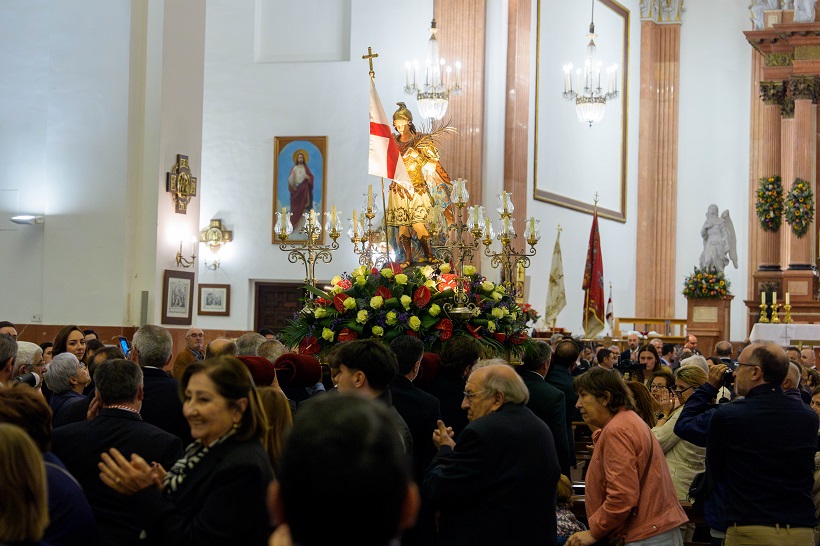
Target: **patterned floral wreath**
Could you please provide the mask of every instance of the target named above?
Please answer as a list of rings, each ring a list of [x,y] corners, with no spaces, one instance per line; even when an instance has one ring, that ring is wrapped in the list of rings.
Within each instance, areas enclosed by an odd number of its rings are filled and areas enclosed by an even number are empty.
[[[730,294],[729,289],[730,283],[722,271],[718,271],[713,267],[702,269],[695,267],[693,273],[685,278],[684,283],[683,295],[688,299],[707,298],[721,298]]]
[[[759,186],[756,192],[756,202],[755,207],[758,219],[763,230],[770,232],[777,232],[780,228],[784,211],[783,198],[783,189],[780,176],[776,175],[768,178],[761,178]]]
[[[808,182],[797,177],[794,182],[791,189],[787,195],[785,201],[786,206],[785,209],[786,222],[790,225],[793,233],[799,238],[805,236],[814,218],[814,212],[813,193]]]

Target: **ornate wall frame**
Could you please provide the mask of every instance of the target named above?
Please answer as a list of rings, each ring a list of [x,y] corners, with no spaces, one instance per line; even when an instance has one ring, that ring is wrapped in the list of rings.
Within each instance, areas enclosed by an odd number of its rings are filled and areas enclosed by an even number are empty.
[[[613,124],[615,109],[608,104],[606,115],[601,125],[607,122],[612,125],[609,132],[619,137],[616,142],[594,142],[595,131],[599,126],[581,127],[588,133],[582,137],[562,140],[561,145],[572,149],[573,153],[569,154],[551,149],[552,130],[566,128],[569,137],[580,132],[568,126],[564,112],[552,117],[559,107],[554,104],[561,101],[560,108],[572,111],[572,123],[582,126],[575,118],[574,105],[561,98],[561,62],[583,60],[584,29],[586,25],[574,15],[570,26],[563,12],[571,3],[537,0],[536,70],[533,170],[534,199],[590,214],[594,211],[593,195],[599,191],[602,197],[597,209],[599,217],[626,223],[627,169],[630,30],[630,11],[615,0],[596,0],[595,19],[597,33],[604,30],[600,19],[622,21],[620,37],[609,36],[607,42],[619,44],[622,52],[618,55],[620,96],[617,100],[619,119]],[[556,58],[558,54],[545,48],[554,48],[556,40],[548,29],[555,29],[555,21],[561,21],[561,27],[570,27],[577,37],[572,39],[572,49],[577,52],[567,59]],[[564,158],[581,156],[577,151],[583,146],[587,153],[604,150],[599,156],[612,158],[605,165],[587,160],[583,165],[577,165],[577,178],[568,178],[555,172],[553,165],[561,166],[560,171],[569,171]],[[600,55],[605,38],[599,34],[596,43]],[[612,171],[617,173],[613,180],[617,186],[606,186]],[[592,185],[582,182],[591,177],[596,181]],[[611,34],[613,27],[610,23],[604,31]],[[596,170],[603,175],[593,176],[587,173]],[[549,14],[541,9],[549,4]],[[588,3],[586,21],[590,20]],[[546,16],[553,25],[548,28]]]

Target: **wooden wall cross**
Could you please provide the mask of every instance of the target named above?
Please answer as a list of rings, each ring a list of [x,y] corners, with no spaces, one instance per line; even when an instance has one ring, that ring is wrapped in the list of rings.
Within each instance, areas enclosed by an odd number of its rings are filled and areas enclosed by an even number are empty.
[[[192,176],[188,160],[188,156],[184,155],[178,154],[176,163],[172,168],[170,172],[166,173],[166,191],[171,192],[175,205],[175,213],[187,214],[187,206],[192,197],[196,196],[197,190],[197,178]]]

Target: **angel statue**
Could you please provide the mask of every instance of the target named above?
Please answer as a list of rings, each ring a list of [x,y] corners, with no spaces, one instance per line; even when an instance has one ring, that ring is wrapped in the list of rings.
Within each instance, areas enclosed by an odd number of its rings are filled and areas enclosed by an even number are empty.
[[[735,268],[738,268],[735,230],[727,209],[718,217],[718,206],[713,204],[708,207],[705,221],[701,230],[701,235],[703,239],[703,250],[699,262],[701,269],[714,268],[721,273],[731,260]]]
[[[398,102],[399,107],[393,115],[393,125],[397,132],[394,136],[411,180],[412,184],[405,184],[394,181],[389,187],[387,210],[387,223],[391,242],[397,236],[399,245],[392,244],[403,269],[410,266],[413,261],[413,240],[416,239],[424,255],[416,261],[434,263],[439,261],[433,254],[430,246],[429,233],[425,224],[430,222],[429,216],[434,205],[439,206],[448,225],[453,222],[453,215],[449,197],[452,187],[451,179],[439,162],[439,155],[435,140],[437,136],[454,130],[448,127],[433,129],[428,133],[419,133],[413,123],[412,114],[403,102]]]

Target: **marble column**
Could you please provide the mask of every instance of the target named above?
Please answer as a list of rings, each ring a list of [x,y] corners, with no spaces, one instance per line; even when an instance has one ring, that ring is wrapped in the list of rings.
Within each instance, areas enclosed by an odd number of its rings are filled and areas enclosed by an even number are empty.
[[[680,20],[673,17],[670,23],[661,23],[656,19],[664,14],[647,14],[641,25],[640,112],[638,166],[638,210],[637,246],[641,249],[637,260],[635,315],[649,317],[675,317],[675,297],[678,287],[675,276],[677,189],[680,35]]]
[[[794,101],[794,122],[793,171],[793,176],[788,179],[787,187],[790,189],[794,179],[799,178],[808,182],[811,188],[815,188],[815,178],[814,159],[816,151],[816,129],[817,125],[816,100],[820,79],[812,76],[792,76],[789,84]],[[789,229],[789,246],[790,250],[789,269],[810,269],[814,259],[814,229],[810,229],[804,237],[799,238]]]
[[[482,165],[483,161],[485,48],[486,0],[435,0],[434,15],[439,29],[438,38],[441,57],[453,64],[457,59],[464,65],[461,73],[463,93],[459,96],[451,94],[447,112],[443,120],[458,130],[458,137],[445,139],[440,149],[442,165],[452,178],[466,178],[471,203],[479,205],[482,201]]]
[[[755,159],[752,164],[751,203],[755,203],[756,193],[760,179],[781,174],[781,104],[784,99],[786,89],[783,82],[761,82],[759,87],[762,104],[753,105],[754,110],[759,111],[757,123],[753,121],[752,134],[752,146]],[[780,232],[763,231],[755,213],[749,215],[757,243],[753,249],[750,245],[750,264],[758,263],[757,271],[780,271]],[[757,297],[758,290],[750,284],[751,298]],[[752,53],[759,61],[763,58],[756,51]]]
[[[514,227],[522,242],[520,250],[524,248],[523,240],[528,198],[527,185],[529,140],[529,104],[531,79],[530,75],[532,6],[532,0],[509,0],[507,57],[505,138],[504,161],[504,190],[512,193],[512,198],[516,213]]]

